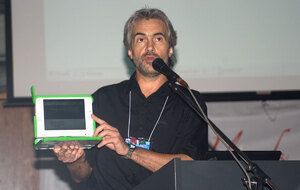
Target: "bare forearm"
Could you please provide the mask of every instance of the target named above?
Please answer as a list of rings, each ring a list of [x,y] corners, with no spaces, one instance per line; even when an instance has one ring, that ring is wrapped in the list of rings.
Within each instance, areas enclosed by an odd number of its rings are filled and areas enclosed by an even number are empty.
[[[109,148],[114,151],[121,156],[124,156],[128,154],[129,148],[122,137],[117,128],[113,127],[107,123],[103,120],[99,118],[92,114],[92,118],[99,124],[95,131],[94,136],[102,137],[102,141],[96,146],[99,148],[105,146]],[[156,171],[173,159],[175,158],[179,158],[183,160],[192,160],[192,158],[184,154],[164,154],[155,152],[140,148],[136,148],[133,152],[130,158],[135,162],[140,165],[154,172]]]
[[[137,163],[153,172],[154,172],[158,170],[170,161],[175,158],[179,158],[182,160],[193,160],[192,158],[184,154],[164,154],[150,151],[145,149],[140,148],[136,148],[131,157],[131,159]]]
[[[78,183],[88,178],[90,175],[92,171],[92,169],[86,159],[85,155],[84,154],[81,158],[73,163],[71,163],[67,164],[67,168],[68,168],[74,181]]]

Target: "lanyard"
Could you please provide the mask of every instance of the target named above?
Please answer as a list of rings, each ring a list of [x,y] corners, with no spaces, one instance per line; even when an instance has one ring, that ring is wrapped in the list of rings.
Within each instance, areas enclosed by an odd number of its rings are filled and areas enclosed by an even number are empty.
[[[149,143],[150,141],[150,140],[154,131],[155,130],[158,123],[164,110],[168,100],[169,96],[167,96],[163,106],[161,110],[160,114],[154,126],[148,139]],[[130,129],[131,113],[131,90],[129,93],[129,111],[128,126],[128,137],[130,137]]]

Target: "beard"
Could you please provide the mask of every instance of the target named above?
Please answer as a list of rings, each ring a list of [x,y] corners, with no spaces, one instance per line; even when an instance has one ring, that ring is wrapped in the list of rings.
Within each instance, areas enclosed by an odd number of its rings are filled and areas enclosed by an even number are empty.
[[[152,77],[150,78],[156,77],[161,74],[159,72],[153,69],[152,64],[153,63],[146,62],[145,59],[146,56],[153,56],[157,58],[159,58],[160,57],[156,54],[152,52],[146,52],[146,53],[141,56],[142,57],[137,57],[133,56],[133,63],[138,71],[144,76],[147,77]]]

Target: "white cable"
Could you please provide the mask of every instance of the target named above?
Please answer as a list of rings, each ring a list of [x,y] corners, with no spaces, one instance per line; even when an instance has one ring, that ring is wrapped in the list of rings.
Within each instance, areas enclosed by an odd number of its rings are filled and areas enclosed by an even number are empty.
[[[149,139],[149,142],[155,129],[159,121],[164,110],[169,97],[168,95],[164,103],[163,107],[157,120],[153,129],[152,130],[150,135],[148,139]]]
[[[157,120],[152,130],[148,139],[148,141],[150,141],[153,133],[155,130],[157,126],[158,122],[159,122],[163,112],[164,112],[165,107],[168,101],[169,96],[167,96],[161,111]],[[128,139],[130,136],[130,132],[131,116],[131,102],[132,104],[131,97],[131,90],[129,93],[129,108],[127,109],[129,109],[128,113],[129,111],[128,122]]]
[[[244,173],[248,180],[248,186],[249,190],[251,190],[251,181],[249,176],[245,168],[244,167],[232,151],[231,149],[230,151],[230,146],[222,139],[212,126],[212,125],[206,115],[201,107],[198,102],[193,93],[189,87],[188,85],[187,88],[198,108],[201,112],[205,120],[210,128],[214,133],[221,141],[226,148],[230,153],[236,161]]]
[[[130,125],[131,119],[131,90],[129,93],[129,112],[128,125],[128,133],[127,137],[129,138]]]

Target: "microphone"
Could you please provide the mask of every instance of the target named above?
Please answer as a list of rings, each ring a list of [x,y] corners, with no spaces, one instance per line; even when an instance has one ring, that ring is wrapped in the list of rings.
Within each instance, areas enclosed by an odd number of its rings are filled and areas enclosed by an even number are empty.
[[[160,58],[156,58],[152,63],[152,67],[157,71],[161,73],[167,77],[169,81],[173,82],[177,82],[183,86],[184,87],[188,87],[188,85],[182,78],[166,65],[164,61]]]

